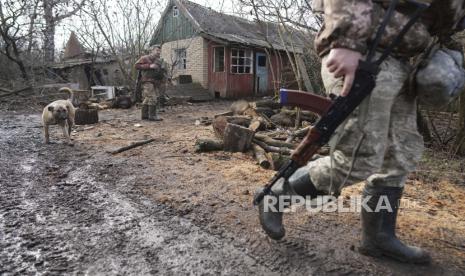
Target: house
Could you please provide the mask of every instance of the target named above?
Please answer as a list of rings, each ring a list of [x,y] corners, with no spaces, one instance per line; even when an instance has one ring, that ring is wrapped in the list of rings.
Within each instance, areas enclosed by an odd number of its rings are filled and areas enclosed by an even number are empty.
[[[121,86],[125,84],[124,76],[121,72],[120,67],[116,59],[102,54],[96,54],[86,51],[84,47],[82,46],[74,32],[72,32],[64,50],[63,56],[60,62],[53,64],[50,69],[52,70],[54,74],[64,81],[73,84],[73,88],[86,90],[93,86],[99,85],[100,86]],[[127,60],[128,66],[129,69],[131,65],[129,60]]]
[[[171,65],[172,75],[176,77],[187,75],[191,77],[193,82],[199,84],[217,98],[234,98],[265,95],[272,93],[281,87],[287,86],[289,81],[295,81],[295,75],[291,69],[289,57],[297,57],[297,65],[306,75],[305,66],[301,57],[305,44],[304,36],[294,29],[280,30],[278,25],[265,22],[252,22],[236,16],[227,15],[186,0],[171,0],[163,13],[151,42],[152,45],[158,44],[162,45],[162,58]]]

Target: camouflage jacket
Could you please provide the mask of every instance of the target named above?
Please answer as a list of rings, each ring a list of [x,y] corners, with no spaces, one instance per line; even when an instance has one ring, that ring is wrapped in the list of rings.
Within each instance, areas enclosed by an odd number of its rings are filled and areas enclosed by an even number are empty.
[[[331,48],[347,48],[366,53],[386,12],[391,0],[313,0],[313,11],[323,14],[324,24],[315,41],[315,46],[320,56],[326,55]],[[433,36],[438,36],[441,42],[445,43],[455,31],[458,25],[465,15],[465,0],[416,0],[420,2],[428,2],[432,5],[423,14],[421,18],[408,32],[395,50],[393,54],[397,56],[410,57],[420,53],[426,48]],[[380,48],[389,45],[407,22],[415,9],[412,5],[401,0],[382,38]]]
[[[166,64],[163,59],[154,57],[151,55],[142,56],[135,64],[135,68],[142,71],[142,75],[141,82],[150,82],[155,83],[166,80],[167,76],[167,68]],[[155,68],[150,68],[151,64],[155,64]]]

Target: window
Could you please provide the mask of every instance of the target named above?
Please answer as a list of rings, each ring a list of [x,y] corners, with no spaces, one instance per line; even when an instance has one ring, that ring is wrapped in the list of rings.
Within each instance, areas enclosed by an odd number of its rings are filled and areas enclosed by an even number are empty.
[[[267,59],[266,61],[266,56],[264,56],[260,55],[259,57],[258,55],[258,66],[260,67],[264,67],[268,66],[266,64]]]
[[[175,51],[175,55],[176,61],[175,59],[177,69],[179,69],[183,70],[187,69],[187,53],[185,48],[181,49],[176,49]]]
[[[225,59],[225,51],[224,47],[215,47],[214,50],[214,72],[224,72],[225,66],[224,57]]]
[[[177,6],[173,6],[173,17],[178,17],[179,13],[178,7]]]
[[[252,73],[252,63],[253,59],[252,56],[252,52],[251,50],[239,49],[232,49],[231,56],[231,73],[240,74],[248,74]]]

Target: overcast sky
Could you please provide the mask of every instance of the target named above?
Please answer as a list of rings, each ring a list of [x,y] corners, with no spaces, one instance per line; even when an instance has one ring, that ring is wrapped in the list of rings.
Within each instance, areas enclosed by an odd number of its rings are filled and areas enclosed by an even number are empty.
[[[56,46],[57,52],[61,52],[63,50],[71,32],[71,29],[80,27],[78,26],[82,23],[79,18],[70,18],[58,26],[56,30]],[[235,0],[189,0],[191,1],[224,13],[230,14],[234,14],[234,4]],[[161,13],[163,12],[166,6],[162,6],[159,11],[154,11],[153,15],[159,18]],[[108,0],[109,3],[113,2],[118,0]],[[168,2],[167,0],[164,1]]]

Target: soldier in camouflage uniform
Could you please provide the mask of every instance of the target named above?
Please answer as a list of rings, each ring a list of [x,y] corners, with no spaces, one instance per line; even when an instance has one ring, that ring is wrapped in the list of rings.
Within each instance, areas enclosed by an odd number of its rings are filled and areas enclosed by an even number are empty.
[[[161,52],[161,46],[155,45],[151,54],[142,57],[135,63],[135,68],[142,71],[142,78],[141,78],[144,100],[142,104],[141,119],[144,120],[159,121],[163,120],[157,115],[158,100],[162,93],[165,85],[167,72],[165,62],[160,58]]]
[[[463,22],[465,11],[465,0],[423,0],[431,4],[420,20],[410,29],[394,52],[381,66],[376,86],[372,93],[336,132],[330,144],[335,147],[332,157],[324,157],[311,162],[305,167],[298,170],[287,182],[281,180],[272,189],[274,196],[287,195],[316,196],[315,190],[320,194],[339,193],[343,187],[363,181],[366,183],[363,195],[372,211],[376,208],[380,198],[387,199],[393,208],[393,213],[386,210],[373,212],[363,209],[361,214],[362,230],[361,253],[373,256],[388,256],[403,262],[418,263],[430,263],[430,255],[421,248],[405,245],[396,238],[395,231],[398,205],[408,174],[414,170],[423,153],[423,140],[417,130],[416,117],[416,99],[408,94],[404,85],[412,69],[407,59],[419,54],[426,49],[433,36],[437,36],[443,45],[452,45],[451,36]],[[390,0],[315,0],[314,11],[324,14],[324,24],[315,41],[316,48],[322,59],[322,76],[327,93],[344,96],[350,91],[358,63],[367,52],[389,4]],[[380,48],[389,45],[407,22],[415,7],[405,1],[401,1],[382,38]],[[263,228],[271,238],[280,239],[285,235],[282,219],[282,212],[265,211],[263,202],[259,205],[260,221]]]

